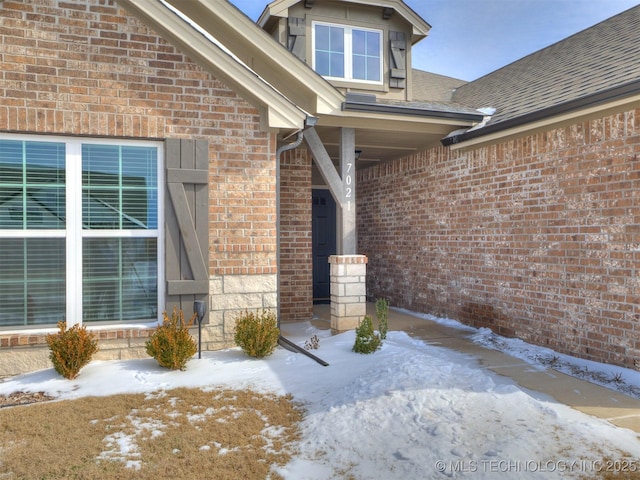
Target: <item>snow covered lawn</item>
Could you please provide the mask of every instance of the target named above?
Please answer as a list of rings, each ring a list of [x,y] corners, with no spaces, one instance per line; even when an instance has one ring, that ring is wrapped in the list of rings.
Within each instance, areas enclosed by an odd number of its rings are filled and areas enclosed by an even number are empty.
[[[472,357],[430,345],[397,331],[390,332],[381,350],[369,355],[353,354],[354,331],[334,336],[304,323],[289,337],[301,345],[314,334],[320,336],[320,347],[311,352],[330,363],[326,368],[303,355],[278,348],[272,356],[262,360],[250,359],[238,349],[203,353],[203,358],[189,361],[186,372],[173,372],[160,368],[153,359],[90,363],[75,381],[66,381],[50,369],[9,379],[0,384],[0,394],[22,391],[42,391],[61,399],[121,393],[150,392],[183,386],[213,388],[250,388],[260,392],[290,394],[305,407],[299,452],[290,463],[276,472],[288,479],[422,479],[456,477],[493,478],[500,472],[504,478],[591,478],[607,468],[627,468],[629,475],[640,468],[640,440],[635,432],[615,427],[605,421],[585,415],[550,399],[523,390],[510,380],[480,368]]]

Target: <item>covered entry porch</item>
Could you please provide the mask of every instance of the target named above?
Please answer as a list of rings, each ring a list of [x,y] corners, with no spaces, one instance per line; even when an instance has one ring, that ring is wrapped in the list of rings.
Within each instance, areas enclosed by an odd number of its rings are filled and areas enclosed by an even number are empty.
[[[334,329],[340,331],[355,328],[366,312],[362,304],[366,299],[366,266],[370,260],[364,251],[358,251],[357,210],[367,207],[359,204],[357,178],[366,168],[419,152],[437,143],[451,130],[470,125],[482,118],[476,113],[433,110],[433,105],[415,104],[410,108],[387,104],[371,96],[346,94],[341,115],[321,115],[316,125],[299,132],[290,132],[280,140],[282,153],[279,159],[280,173],[280,212],[279,235],[280,309],[282,322],[297,321],[311,318],[313,303],[329,303],[334,305]],[[297,137],[296,146],[288,150],[286,142]]]

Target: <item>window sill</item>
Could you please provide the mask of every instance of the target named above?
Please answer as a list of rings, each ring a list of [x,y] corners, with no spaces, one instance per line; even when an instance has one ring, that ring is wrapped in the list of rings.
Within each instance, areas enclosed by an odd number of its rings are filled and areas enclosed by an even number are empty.
[[[382,92],[387,90],[387,86],[383,83],[378,84],[376,83],[370,83],[354,81],[347,80],[343,80],[324,77],[327,81],[337,88],[356,89],[361,90],[382,91]]]

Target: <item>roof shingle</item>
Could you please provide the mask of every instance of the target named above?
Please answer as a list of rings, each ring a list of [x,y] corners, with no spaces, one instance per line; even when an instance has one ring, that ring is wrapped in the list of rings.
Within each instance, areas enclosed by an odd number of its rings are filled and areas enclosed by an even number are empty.
[[[452,97],[453,101],[478,108],[492,107],[497,110],[487,125],[495,124],[547,108],[634,82],[640,82],[640,4],[615,16],[469,83],[464,84],[457,88]]]
[[[412,69],[413,95],[413,101],[422,101],[451,102],[453,93],[457,88],[466,83],[466,81],[416,69]]]

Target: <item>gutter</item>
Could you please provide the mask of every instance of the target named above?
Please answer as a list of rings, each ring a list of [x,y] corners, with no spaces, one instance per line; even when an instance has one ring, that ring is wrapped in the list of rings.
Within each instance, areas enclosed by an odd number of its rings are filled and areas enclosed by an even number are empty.
[[[403,105],[380,104],[373,102],[348,99],[342,105],[342,111],[352,111],[372,113],[392,114],[412,116],[428,117],[463,121],[478,122],[482,121],[484,117],[482,113],[459,112],[425,109]]]
[[[442,146],[449,146],[490,134],[551,118],[563,114],[589,107],[601,105],[635,95],[640,94],[640,81],[636,80],[628,83],[599,92],[548,107],[535,111],[510,119],[480,128],[476,127],[468,130],[453,132],[441,140]]]
[[[484,117],[483,113],[469,112],[456,112],[448,110],[437,110],[408,105],[395,105],[387,103],[377,103],[375,95],[348,92],[345,100],[342,104],[342,111],[374,113],[384,113],[398,115],[403,115],[421,117],[428,117],[477,123],[482,121]]]
[[[277,247],[276,251],[277,263],[276,285],[277,307],[277,327],[280,332],[280,325],[281,327],[280,298],[280,199],[281,178],[280,173],[280,159],[283,152],[295,149],[301,144],[304,138],[304,132],[301,130],[297,132],[297,137],[294,142],[280,146],[276,152],[276,196],[277,200],[276,211],[276,221]],[[304,354],[323,366],[328,366],[329,364],[323,360],[317,357],[280,334],[278,340],[278,344],[284,348],[291,351]],[[308,116],[305,122],[305,126],[314,126],[317,122],[317,118]]]

